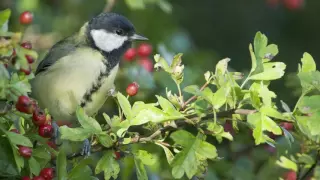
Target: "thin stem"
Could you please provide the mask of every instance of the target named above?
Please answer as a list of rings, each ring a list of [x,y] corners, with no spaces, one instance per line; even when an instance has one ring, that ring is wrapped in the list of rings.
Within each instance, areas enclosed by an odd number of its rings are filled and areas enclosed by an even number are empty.
[[[183,106],[184,102],[184,101],[181,89],[180,84],[177,83],[177,86],[179,94],[180,101]]]
[[[298,105],[304,96],[310,92],[310,90],[306,90],[306,91],[302,93],[297,102],[292,112],[293,114],[295,112],[298,106]]]
[[[241,90],[248,81],[249,81],[249,77],[250,77],[252,73],[251,71],[245,80],[240,87]]]
[[[197,98],[197,96],[195,95],[193,96],[186,101],[182,106],[181,109],[184,109],[189,103]],[[207,81],[200,89],[200,91],[203,91],[209,84]]]
[[[110,12],[113,8],[116,2],[116,0],[106,0],[106,4],[104,8],[103,12]]]

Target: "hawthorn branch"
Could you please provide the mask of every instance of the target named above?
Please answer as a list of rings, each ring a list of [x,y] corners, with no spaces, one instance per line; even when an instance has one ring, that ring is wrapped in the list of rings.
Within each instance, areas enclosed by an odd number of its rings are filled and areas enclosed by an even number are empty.
[[[187,105],[198,97],[199,96],[195,95],[193,96],[186,101],[182,106],[181,109],[184,109]],[[200,89],[200,91],[203,91],[209,84],[207,81]]]
[[[203,121],[207,120],[212,119],[214,115],[213,114],[209,114],[203,117],[199,117],[196,115],[191,115],[184,118],[179,119],[171,121],[171,123],[163,127],[158,129],[147,136],[143,135],[135,135],[137,136],[131,138],[131,140],[129,144],[142,143],[146,143],[155,142],[157,137],[166,132],[173,131],[188,125],[194,125],[194,121],[192,120],[198,120]],[[242,109],[231,109],[233,110],[218,112],[216,117],[221,118],[225,118],[229,117],[233,114],[248,115],[256,112],[256,110]],[[103,146],[99,144],[99,145],[93,147],[91,152],[92,154],[98,152],[100,152],[105,150],[116,149],[118,145],[119,146],[124,145],[129,145],[127,144],[122,144],[121,140],[120,140],[113,146],[108,148]],[[80,152],[68,156],[67,159],[69,160],[82,156]],[[156,142],[159,143],[165,146],[170,147],[170,144],[164,142],[160,142]],[[137,132],[132,129],[137,129],[135,128],[130,128],[129,127],[128,132]],[[141,126],[137,126],[137,128],[142,128],[143,125],[139,125]]]
[[[116,0],[106,0],[107,2],[104,8],[103,12],[110,12],[113,8],[116,2]]]

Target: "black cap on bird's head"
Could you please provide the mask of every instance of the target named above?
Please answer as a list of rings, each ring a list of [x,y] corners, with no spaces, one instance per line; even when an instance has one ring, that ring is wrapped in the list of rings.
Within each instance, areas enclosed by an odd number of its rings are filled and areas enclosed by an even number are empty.
[[[128,19],[121,15],[114,13],[103,13],[93,18],[88,24],[88,28],[87,30],[88,36],[97,48],[105,52],[109,53],[113,51],[123,51],[123,52],[131,46],[131,42],[135,40],[149,40],[145,37],[137,34],[133,25]]]

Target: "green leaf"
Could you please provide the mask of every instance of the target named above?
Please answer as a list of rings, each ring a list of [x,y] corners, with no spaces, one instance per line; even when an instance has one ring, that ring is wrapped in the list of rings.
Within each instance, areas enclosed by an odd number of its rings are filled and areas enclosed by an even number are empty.
[[[257,145],[265,142],[266,141],[264,137],[262,126],[262,122],[260,118],[256,124],[255,122],[255,128],[253,130],[253,136],[255,140],[255,144]],[[250,118],[248,115],[248,120],[249,122],[249,118]]]
[[[82,141],[86,139],[92,135],[93,133],[91,129],[75,128],[70,128],[66,126],[63,126],[59,128],[61,135],[61,139],[65,139],[73,141]]]
[[[254,48],[255,54],[257,58],[261,58],[264,57],[265,50],[267,46],[268,42],[268,38],[263,34],[261,32],[257,32],[255,37],[254,40]]]
[[[288,119],[281,114],[281,113],[269,106],[263,106],[260,108],[260,112],[270,117],[271,117],[275,118],[284,120]]]
[[[80,178],[85,179],[89,179],[89,178],[91,174],[92,173],[90,168],[87,166],[93,162],[91,158],[86,158],[82,160],[78,163],[78,164],[74,166],[68,175],[68,179],[78,179]],[[89,168],[89,170],[85,170],[87,169]],[[88,173],[89,172],[91,173]]]
[[[311,96],[306,96],[302,97],[302,98],[299,103],[298,105],[298,109],[303,113],[307,114],[308,113],[313,113],[319,111],[320,111],[320,95],[315,95]]]
[[[316,71],[312,72],[300,72],[298,75],[299,78],[304,92],[307,91],[311,90],[316,89],[319,91],[320,91],[320,73],[319,71]]]
[[[310,168],[312,165],[316,163],[313,157],[312,157],[307,154],[297,154],[298,158],[298,162],[301,163],[305,164],[306,166],[306,168]]]
[[[144,9],[145,7],[144,1],[142,0],[125,0],[126,4],[132,9]]]
[[[301,60],[302,63],[301,72],[311,72],[316,71],[316,64],[313,58],[309,53],[305,52],[303,55],[302,59]]]
[[[29,167],[30,171],[32,174],[39,175],[39,174],[41,170],[40,164],[39,164],[37,160],[32,157],[30,157],[29,161],[28,159]]]
[[[231,88],[232,87],[226,86],[228,87],[224,86],[222,87],[215,92],[212,98],[211,102],[216,110],[217,109],[218,109],[225,104],[227,100],[227,96],[229,95]]]
[[[164,98],[160,96],[156,96],[160,105],[164,112],[165,113],[169,115],[171,115],[177,117],[183,117],[183,116],[171,103],[171,102]]]
[[[228,64],[231,59],[230,58],[227,58],[223,59],[218,62],[216,66],[216,70],[215,73],[216,77],[217,77],[224,75],[227,71],[228,67]]]
[[[160,0],[162,1],[158,1],[158,6],[166,13],[171,13],[172,11],[172,6],[169,2],[165,0]]]
[[[78,107],[76,111],[76,115],[81,125],[84,129],[88,129],[92,131],[93,132],[102,132],[102,130],[98,122],[94,119],[86,115],[83,108],[79,107]]]
[[[281,155],[280,160],[277,161],[276,164],[283,168],[292,170],[296,172],[297,172],[297,164],[289,159],[283,156],[282,157]]]
[[[120,171],[120,167],[118,162],[115,159],[113,155],[113,151],[110,150],[105,152],[103,157],[99,160],[96,166],[95,173],[96,174],[100,173],[100,172],[104,171],[104,179],[108,180],[109,179],[112,177],[116,180]]]
[[[46,160],[50,160],[51,158],[51,156],[49,152],[47,152],[46,148],[42,147],[38,147],[35,149],[33,149],[32,156],[40,159]]]
[[[58,180],[67,180],[67,169],[66,171],[67,166],[67,162],[65,152],[62,150],[60,150],[57,158],[57,174]]]
[[[311,135],[315,136],[313,135],[320,135],[320,111],[319,111],[315,113],[314,113],[310,116],[307,118],[307,127],[308,127],[311,134]]]
[[[148,109],[144,109],[139,112],[134,118],[130,120],[130,124],[133,125],[139,125],[144,124],[148,122],[154,122],[158,123],[159,122],[163,122],[168,121],[173,119],[173,116],[168,116],[161,110],[155,107],[148,107]],[[178,117],[180,117],[179,115]]]
[[[11,143],[15,145],[20,145],[29,147],[33,147],[33,145],[31,141],[26,137],[20,134],[19,134],[12,132],[8,132],[10,131],[6,132],[6,134]]]
[[[19,172],[21,172],[21,170],[24,166],[24,159],[18,152],[15,146],[12,146],[12,148],[16,164]]]
[[[2,28],[2,27],[9,19],[11,15],[11,10],[10,9],[6,9],[2,11],[0,11],[0,28]]]
[[[157,53],[154,57],[154,59],[156,63],[154,66],[154,68],[161,68],[165,71],[169,73],[172,73],[172,70],[165,59],[158,54]]]
[[[263,53],[264,55],[263,62],[268,62],[273,59],[273,57],[277,55],[279,51],[278,50],[278,46],[274,44],[271,44],[267,46],[264,53]]]
[[[165,153],[168,163],[171,164],[172,161],[174,157],[173,153],[170,151],[170,149],[160,143],[155,143],[158,145],[162,147]]]
[[[98,137],[99,141],[103,146],[107,147],[111,147],[113,144],[112,138],[107,134],[99,134]]]
[[[272,119],[265,115],[259,112],[251,114],[250,113],[247,117],[247,120],[249,124],[253,125],[254,129],[253,132],[253,136],[255,140],[256,145],[266,142],[268,139],[268,137],[262,133],[264,132],[262,131],[268,131],[273,133],[277,135],[281,135],[282,134],[282,130],[281,129]]]
[[[127,119],[131,119],[132,115],[131,114],[132,109],[131,111],[131,106],[128,100],[124,95],[119,92],[117,94],[117,98],[121,108],[123,112]]]
[[[19,176],[19,172],[21,169],[21,165],[16,162],[14,158],[14,152],[17,152],[17,150],[12,148],[12,147],[8,139],[4,137],[0,137],[0,160],[1,158],[0,165],[0,174],[4,175],[6,174],[12,176]],[[22,159],[22,163],[24,162],[23,159]],[[18,157],[23,158],[21,156]],[[19,167],[19,170],[18,169]]]
[[[284,71],[286,67],[286,65],[284,63],[280,62],[269,62],[271,63],[267,63],[263,64],[264,70],[263,72],[250,76],[249,79],[254,80],[273,80],[281,78],[284,74],[285,73]]]
[[[140,180],[148,180],[147,172],[146,171],[144,165],[140,159],[135,157],[134,156],[134,161],[136,169],[137,179]]]
[[[212,145],[206,142],[205,141],[205,136],[199,132],[196,138],[190,133],[183,130],[179,130],[172,133],[170,137],[174,140],[175,144],[180,145],[184,148],[176,155],[171,163],[172,169],[172,175],[177,179],[182,177],[186,172],[187,177],[190,179],[196,174],[201,165],[201,160],[209,158],[211,159],[217,156],[216,148]],[[188,141],[185,140],[188,139]]]
[[[138,150],[138,151],[134,153],[135,158],[136,158],[140,159],[143,164],[150,166],[156,163],[157,159],[158,158],[154,155],[144,150]]]
[[[186,86],[183,90],[183,91],[194,95],[198,95],[201,94],[200,88],[196,85],[188,85],[190,86]]]

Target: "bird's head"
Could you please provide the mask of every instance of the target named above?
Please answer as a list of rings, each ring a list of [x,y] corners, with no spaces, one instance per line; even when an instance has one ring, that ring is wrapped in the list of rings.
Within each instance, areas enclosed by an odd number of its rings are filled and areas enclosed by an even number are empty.
[[[132,45],[132,41],[139,40],[149,40],[143,36],[136,33],[133,25],[128,19],[121,15],[113,13],[103,13],[95,17],[89,22],[87,28],[87,36],[93,45],[97,48],[104,52],[109,53],[116,51],[124,52]]]

